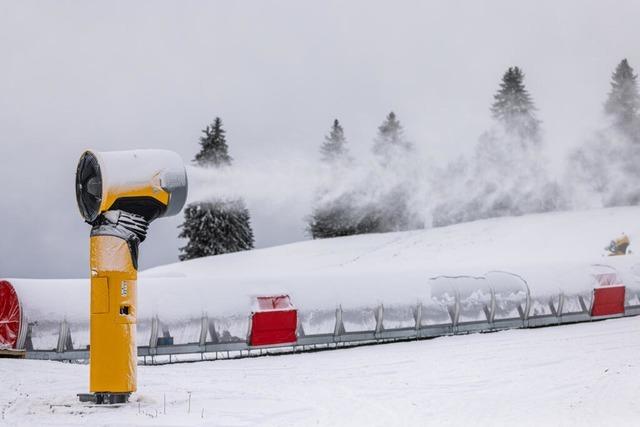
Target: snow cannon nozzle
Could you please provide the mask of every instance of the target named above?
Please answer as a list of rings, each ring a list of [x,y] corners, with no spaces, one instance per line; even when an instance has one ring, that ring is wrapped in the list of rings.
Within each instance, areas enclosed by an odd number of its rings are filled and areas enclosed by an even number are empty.
[[[139,216],[150,222],[159,217],[175,215],[180,212],[186,201],[188,185],[186,171],[183,161],[176,153],[166,150],[140,150],[100,152],[90,150],[83,153],[78,163],[76,175],[76,198],[80,212],[85,221],[93,225],[101,214],[113,210],[118,210]]]

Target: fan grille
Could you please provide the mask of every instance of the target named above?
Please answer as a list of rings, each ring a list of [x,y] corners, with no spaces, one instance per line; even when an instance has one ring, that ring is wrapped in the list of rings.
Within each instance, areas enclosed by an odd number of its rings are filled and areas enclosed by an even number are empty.
[[[76,197],[79,209],[82,216],[87,222],[92,223],[98,216],[102,198],[102,178],[98,160],[92,152],[86,151],[81,157],[78,164],[76,175]]]

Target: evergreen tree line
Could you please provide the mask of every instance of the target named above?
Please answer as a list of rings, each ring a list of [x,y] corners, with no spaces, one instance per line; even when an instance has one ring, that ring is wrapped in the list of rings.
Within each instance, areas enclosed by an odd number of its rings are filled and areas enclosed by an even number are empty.
[[[427,225],[440,226],[486,218],[544,212],[580,207],[632,205],[640,203],[640,188],[635,183],[640,171],[640,100],[637,84],[637,76],[625,58],[617,66],[611,77],[611,89],[605,101],[603,111],[608,124],[571,153],[566,161],[566,173],[561,182],[551,178],[547,165],[542,128],[533,99],[524,84],[524,72],[518,67],[511,67],[504,73],[490,108],[493,125],[479,136],[472,155],[459,158],[440,170],[433,170],[431,176],[426,178],[412,159],[414,147],[406,138],[398,118],[392,111],[379,128],[371,149],[376,161],[365,166],[361,181],[353,180],[352,170],[359,166],[350,153],[342,124],[336,119],[320,148],[321,160],[330,177],[316,192],[314,205],[308,221],[308,229],[313,239],[365,233],[407,230]],[[424,187],[415,185],[415,179],[429,179],[429,194],[415,194]]]
[[[640,99],[637,83],[637,76],[625,58],[613,72],[603,111],[608,123],[567,156],[565,177],[559,182],[551,178],[544,153],[544,136],[533,98],[525,87],[523,71],[518,67],[509,67],[503,75],[490,107],[492,126],[479,136],[472,154],[452,161],[442,169],[416,161],[416,149],[406,136],[402,125],[394,112],[390,112],[378,128],[367,160],[352,155],[342,124],[335,118],[320,148],[320,163],[326,178],[315,192],[312,210],[307,220],[309,233],[314,239],[440,226],[479,219],[583,207],[634,205],[640,203],[640,188],[636,184],[640,171]],[[180,260],[253,249],[254,240],[249,211],[241,198],[213,199],[189,204],[185,209],[180,235],[188,241],[181,249]],[[202,168],[222,169],[232,167],[233,160],[229,153],[221,118],[217,117],[204,131],[193,163]]]

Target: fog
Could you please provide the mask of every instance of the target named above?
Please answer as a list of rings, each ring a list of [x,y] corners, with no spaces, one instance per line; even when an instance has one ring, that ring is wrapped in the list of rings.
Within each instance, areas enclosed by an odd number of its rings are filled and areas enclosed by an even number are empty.
[[[200,176],[190,167],[190,178],[206,182],[192,196],[236,192],[245,198],[251,213],[258,248],[307,238],[305,220],[319,178],[318,149],[334,118],[340,119],[353,154],[364,158],[385,115],[394,110],[427,168],[445,167],[448,161],[473,151],[481,134],[490,126],[489,108],[503,72],[511,65],[521,66],[542,122],[548,171],[554,177],[563,176],[565,155],[603,126],[602,107],[614,67],[623,57],[640,70],[637,21],[640,2],[553,1],[327,2],[108,2],[0,2],[0,225],[0,277],[83,277],[88,271],[88,225],[83,223],[76,207],[73,183],[77,160],[84,149],[109,150],[156,148],[175,150],[189,163],[197,151],[200,132],[216,116],[222,117],[235,167],[225,176]],[[155,221],[141,249],[141,268],[177,261],[179,217]]]

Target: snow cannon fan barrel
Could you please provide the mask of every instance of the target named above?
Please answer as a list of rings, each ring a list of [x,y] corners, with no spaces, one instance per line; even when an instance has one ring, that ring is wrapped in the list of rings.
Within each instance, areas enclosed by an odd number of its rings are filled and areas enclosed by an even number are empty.
[[[163,150],[134,150],[130,151],[102,152],[86,151],[79,160],[76,175],[76,194],[79,210],[85,221],[92,225],[90,236],[90,262],[91,284],[90,323],[90,394],[79,394],[80,400],[98,403],[122,403],[127,401],[130,394],[136,391],[136,372],[137,356],[135,339],[136,331],[136,290],[138,259],[138,245],[145,239],[149,223],[157,218],[178,214],[185,203],[187,194],[187,180],[185,167],[180,157],[174,152]]]
[[[174,215],[180,212],[186,200],[187,192],[187,180],[185,168],[181,158],[176,153],[166,150],[133,150],[129,151],[99,152],[87,151],[82,155],[78,164],[76,176],[76,196],[81,215],[88,222],[92,224],[100,214],[112,210],[120,210],[142,217],[148,222],[160,217]]]

